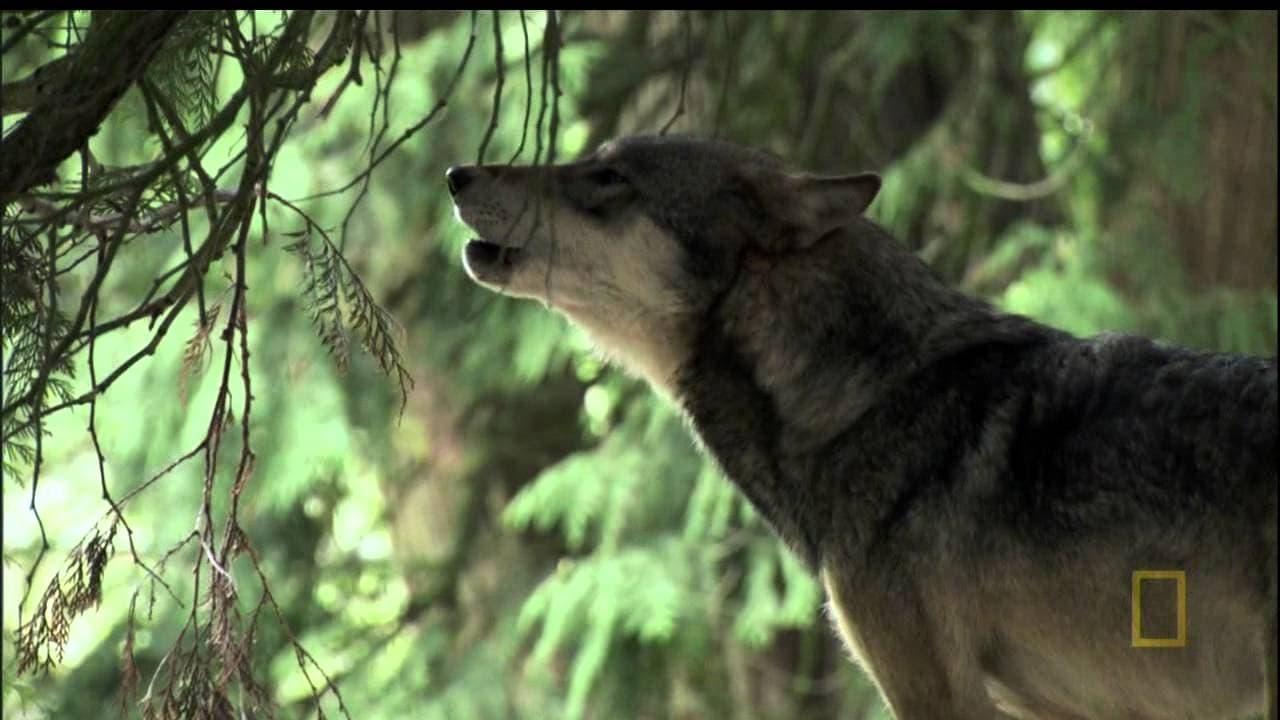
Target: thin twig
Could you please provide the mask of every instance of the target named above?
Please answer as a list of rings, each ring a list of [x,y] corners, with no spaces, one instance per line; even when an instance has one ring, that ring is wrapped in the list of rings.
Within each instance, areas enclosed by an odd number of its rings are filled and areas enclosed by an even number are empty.
[[[0,56],[7,55],[10,50],[28,34],[41,24],[52,17],[62,12],[67,12],[68,16],[72,14],[71,12],[62,10],[55,10],[51,11],[44,11],[40,13],[26,24],[14,32],[0,47]]]
[[[559,65],[561,42],[559,31],[559,21],[555,10],[548,10],[546,33],[543,44],[545,55],[549,62],[548,72],[550,76],[552,91],[551,117],[548,132],[548,141],[547,164],[553,164],[556,158],[559,120],[559,101],[563,93],[559,83]]]
[[[723,120],[728,104],[728,100],[735,78],[737,63],[734,58],[726,54],[725,61],[726,67],[712,125],[712,138],[719,138],[723,124]],[[724,34],[724,42],[727,47],[732,41],[733,35],[730,28],[728,11],[722,11]]]
[[[960,167],[960,178],[969,189],[979,194],[1015,202],[1030,202],[1050,196],[1064,187],[1074,172],[1081,164],[1086,155],[1085,149],[1087,145],[1088,134],[1078,139],[1070,155],[1051,173],[1043,179],[1028,183],[1010,182],[989,177],[966,163]]]
[[[492,26],[494,42],[494,62],[496,70],[496,81],[491,111],[490,121],[487,127],[478,152],[477,165],[483,165],[486,150],[497,126],[500,111],[504,79],[504,54],[499,11],[492,10]]]
[[[443,95],[426,115],[405,130],[402,134],[355,177],[340,187],[300,198],[295,202],[305,202],[344,193],[373,173],[380,164],[395,150],[433,120],[446,107],[456,85],[468,63],[476,41],[475,28],[477,11],[472,10],[471,15],[471,30],[469,40],[459,64]]]
[[[532,111],[533,84],[531,62],[531,54],[527,23],[527,19],[523,10],[520,10],[520,16],[524,48],[524,60],[526,83],[526,102],[522,125],[522,132],[519,144],[507,165],[513,164],[523,152],[525,147]]]
[[[166,228],[167,223],[190,209],[193,205],[181,200],[165,204],[153,210],[144,218],[137,218],[136,213],[122,212],[103,215],[91,215],[81,218],[68,218],[61,208],[37,197],[28,195],[19,198],[17,202],[33,216],[28,219],[19,218],[8,222],[15,224],[32,223],[36,222],[63,225],[92,234],[97,234],[119,229],[123,222],[125,231],[131,234],[155,233]],[[218,202],[229,202],[236,199],[234,193],[219,190],[214,192],[214,199]]]
[[[684,63],[682,69],[678,104],[676,110],[669,120],[665,123],[659,134],[665,136],[678,119],[685,113],[685,107],[686,89],[691,71],[693,59],[692,30],[692,21],[690,11],[684,11],[685,45]]]
[[[109,505],[115,521],[124,527],[132,559],[134,563],[163,584],[163,580],[142,559],[138,553],[132,528],[127,521],[120,507],[110,494],[105,475],[105,458],[97,432],[96,417],[98,395],[96,393],[90,401],[88,431],[92,441],[97,463],[102,497]],[[88,349],[88,363],[91,387],[97,387],[97,376],[95,358],[95,349],[96,345],[91,336]],[[90,328],[95,327],[98,302],[96,297],[90,311]],[[100,246],[99,261],[101,262],[103,250]]]

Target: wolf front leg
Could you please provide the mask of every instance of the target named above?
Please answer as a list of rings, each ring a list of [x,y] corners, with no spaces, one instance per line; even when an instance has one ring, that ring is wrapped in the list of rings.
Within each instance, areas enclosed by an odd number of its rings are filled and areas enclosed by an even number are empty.
[[[1271,534],[1266,540],[1269,547],[1268,565],[1267,570],[1270,574],[1264,626],[1266,635],[1263,642],[1264,656],[1264,679],[1266,691],[1265,698],[1267,711],[1266,720],[1280,720],[1280,606],[1280,573],[1277,564],[1277,545],[1275,535]],[[1273,512],[1273,517],[1268,529],[1273,534],[1276,526]]]
[[[829,599],[829,612],[843,641],[855,660],[874,682],[896,720],[990,720],[998,716],[994,707],[982,696],[963,696],[955,692],[942,660],[947,650],[938,644],[918,595],[912,589],[899,587],[893,592],[883,592],[884,585],[878,582],[850,581],[846,575],[823,568],[821,579]]]
[[[1266,657],[1265,656],[1267,720],[1280,720],[1280,625],[1277,621],[1277,611],[1275,606],[1273,592],[1273,603],[1270,609],[1270,620],[1267,624],[1267,637],[1264,644]]]

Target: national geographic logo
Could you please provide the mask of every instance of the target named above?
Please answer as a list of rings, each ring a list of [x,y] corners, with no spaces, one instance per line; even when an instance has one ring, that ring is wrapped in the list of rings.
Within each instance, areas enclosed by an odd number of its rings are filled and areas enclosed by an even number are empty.
[[[1139,570],[1132,573],[1132,629],[1131,636],[1132,648],[1184,648],[1187,642],[1186,625],[1186,578],[1184,570]],[[1171,637],[1167,635],[1147,637],[1143,631],[1144,602],[1142,596],[1144,581],[1155,587],[1148,587],[1148,601],[1145,605],[1148,618],[1157,621],[1166,632],[1171,620],[1176,619],[1176,634]],[[1169,588],[1169,581],[1174,581],[1175,587]],[[1176,608],[1176,613],[1170,613],[1171,606]],[[1176,597],[1171,597],[1170,589],[1176,593]]]

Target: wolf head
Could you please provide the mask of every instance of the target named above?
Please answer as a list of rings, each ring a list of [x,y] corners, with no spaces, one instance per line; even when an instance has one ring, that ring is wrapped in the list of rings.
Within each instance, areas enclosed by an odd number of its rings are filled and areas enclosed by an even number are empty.
[[[687,335],[748,261],[801,251],[856,219],[873,199],[881,184],[877,175],[823,176],[788,171],[775,156],[721,142],[681,137],[631,137],[609,142],[579,161],[549,166],[454,166],[446,172],[457,216],[480,236],[466,245],[463,257],[468,274],[481,285],[509,295],[542,300],[585,328],[605,353],[665,389],[688,347]]]

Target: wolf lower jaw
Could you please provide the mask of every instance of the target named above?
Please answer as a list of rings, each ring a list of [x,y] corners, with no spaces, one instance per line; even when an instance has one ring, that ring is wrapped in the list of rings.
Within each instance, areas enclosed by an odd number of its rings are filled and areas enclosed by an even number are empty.
[[[478,283],[497,287],[510,281],[516,267],[525,260],[522,248],[507,246],[477,238],[467,242],[463,254],[464,265],[468,274]]]

